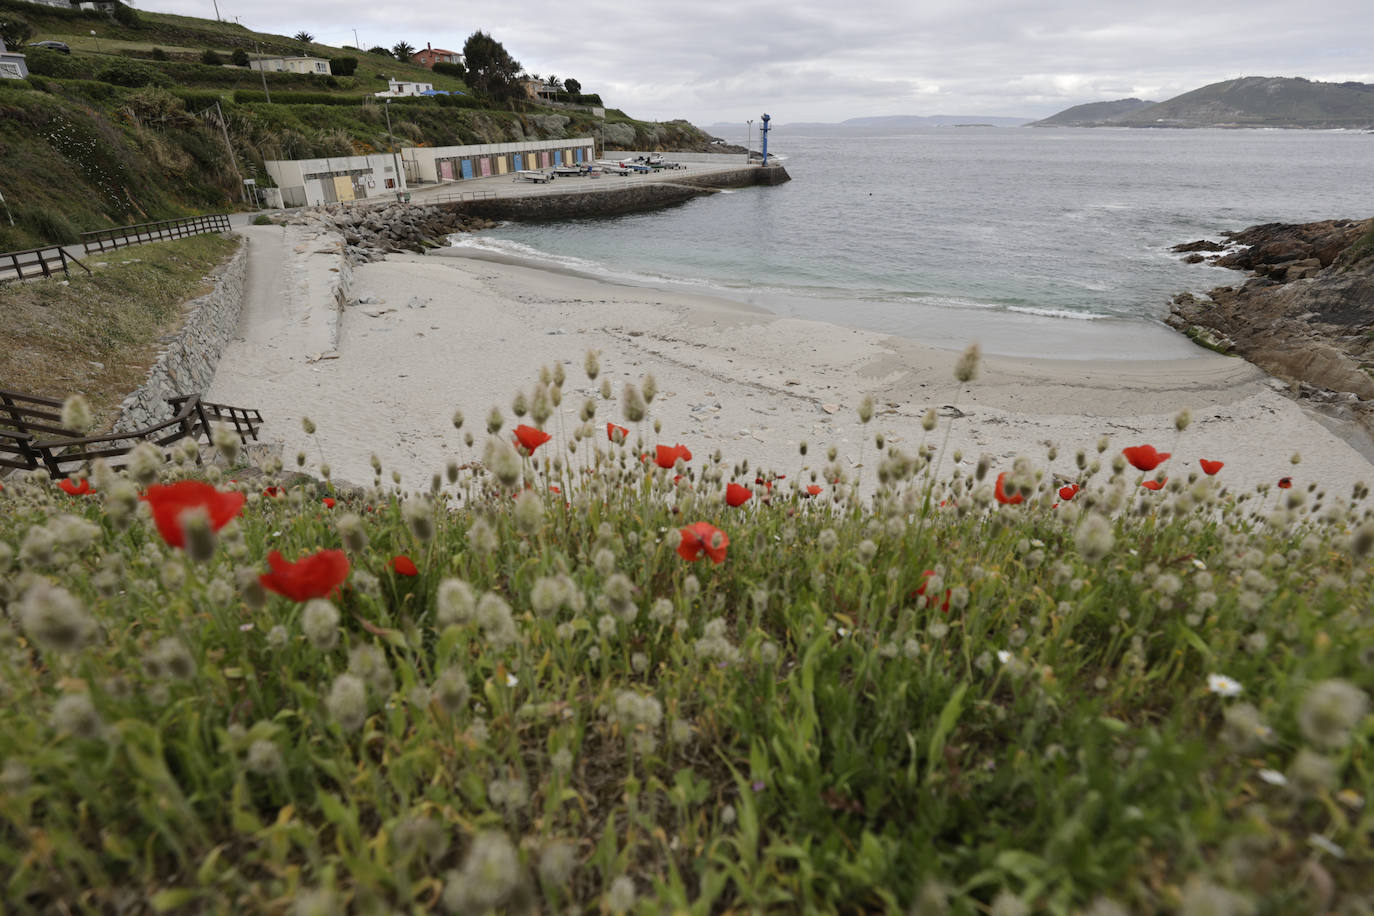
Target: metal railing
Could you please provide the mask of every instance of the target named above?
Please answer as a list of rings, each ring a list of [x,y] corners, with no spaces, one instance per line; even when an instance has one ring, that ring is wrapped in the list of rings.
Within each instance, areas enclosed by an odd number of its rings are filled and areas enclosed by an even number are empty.
[[[70,255],[60,246],[54,245],[14,252],[0,253],[0,282],[38,277],[53,277],[55,270],[60,270],[64,277],[69,277],[68,263],[75,264],[90,274],[90,270],[76,258]]]
[[[187,237],[206,233],[230,231],[230,223],[228,214],[215,214],[110,228],[81,233],[81,239],[86,253],[110,250],[131,245],[163,240]]]

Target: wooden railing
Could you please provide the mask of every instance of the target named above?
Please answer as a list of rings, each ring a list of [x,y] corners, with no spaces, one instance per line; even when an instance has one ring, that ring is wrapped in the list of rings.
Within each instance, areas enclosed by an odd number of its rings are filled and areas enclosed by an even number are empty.
[[[216,214],[110,228],[81,233],[81,239],[86,253],[109,250],[131,245],[230,230],[229,216],[225,214]]]
[[[55,479],[62,479],[95,458],[107,458],[115,468],[124,464],[123,458],[143,441],[163,447],[185,438],[211,440],[213,422],[231,422],[243,442],[256,438],[263,421],[259,411],[203,402],[198,395],[183,396],[170,400],[175,412],[172,417],[139,429],[96,436],[83,436],[61,425],[62,401],[40,396],[0,390],[0,468],[30,470],[42,467]]]
[[[14,252],[0,253],[0,282],[38,277],[52,277],[57,270],[61,271],[64,277],[69,277],[68,264],[75,264],[90,274],[90,270],[77,259],[68,254],[62,247],[56,245]]]

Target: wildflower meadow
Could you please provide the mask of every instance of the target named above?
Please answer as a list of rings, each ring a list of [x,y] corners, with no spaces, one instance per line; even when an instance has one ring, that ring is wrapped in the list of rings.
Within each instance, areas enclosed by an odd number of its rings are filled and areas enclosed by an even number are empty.
[[[1369,752],[1374,661],[1373,519],[1364,486],[1337,494],[1294,471],[1284,482],[1232,479],[1225,455],[1193,455],[1184,414],[1172,441],[1064,444],[1077,472],[1052,475],[1048,453],[1005,463],[943,452],[941,421],[929,414],[926,440],[907,453],[871,433],[857,469],[821,442],[776,467],[750,467],[658,428],[652,378],[564,410],[560,364],[473,430],[460,412],[453,417],[468,445],[429,480],[405,480],[374,459],[374,481],[335,487],[326,461],[249,461],[233,435],[217,433],[218,455],[141,446],[118,471],[100,463],[72,482],[12,474],[0,486],[0,913],[632,913],[795,912],[1183,914],[1374,913],[1374,765]],[[597,384],[600,366],[589,353],[583,371]]]

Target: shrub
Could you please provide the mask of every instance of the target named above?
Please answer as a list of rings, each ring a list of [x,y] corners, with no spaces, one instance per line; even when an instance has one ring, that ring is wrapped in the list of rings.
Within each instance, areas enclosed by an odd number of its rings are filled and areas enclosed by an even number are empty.
[[[276,225],[275,221],[270,217],[265,214],[259,214],[252,219],[251,223],[258,226],[267,225]]]
[[[223,65],[223,59],[217,52],[212,49],[205,49],[199,57],[200,62],[205,65],[218,67]]]
[[[107,63],[97,74],[97,78],[101,81],[134,88],[151,85],[164,86],[170,85],[171,81],[162,71],[133,60],[120,58]]]
[[[356,71],[358,64],[358,59],[353,56],[340,56],[329,58],[330,67],[333,74],[337,76],[352,76]]]
[[[450,76],[461,79],[465,79],[467,75],[466,69],[462,64],[443,62],[436,62],[432,68],[432,72],[442,75]]]
[[[158,61],[165,61],[169,59],[168,53],[159,47],[154,47],[151,51],[151,59]]]
[[[232,53],[230,59],[235,66],[244,67],[249,66],[250,60],[246,50],[242,48],[236,48]]]

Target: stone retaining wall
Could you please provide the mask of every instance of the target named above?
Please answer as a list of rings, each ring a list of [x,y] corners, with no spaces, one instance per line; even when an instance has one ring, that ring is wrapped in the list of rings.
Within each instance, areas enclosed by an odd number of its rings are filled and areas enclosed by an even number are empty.
[[[134,430],[168,418],[174,413],[166,399],[176,396],[203,392],[213,379],[222,350],[236,328],[244,301],[248,260],[248,245],[241,242],[239,249],[213,277],[214,290],[184,305],[185,315],[180,330],[160,340],[162,348],[143,385],[121,403],[121,416],[114,426],[116,432]]]

